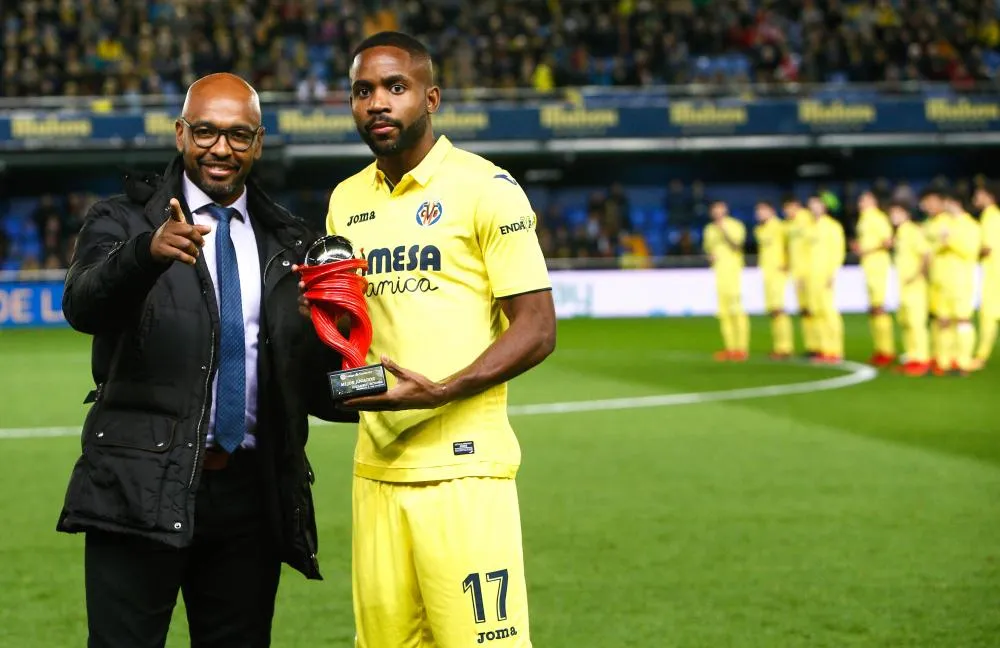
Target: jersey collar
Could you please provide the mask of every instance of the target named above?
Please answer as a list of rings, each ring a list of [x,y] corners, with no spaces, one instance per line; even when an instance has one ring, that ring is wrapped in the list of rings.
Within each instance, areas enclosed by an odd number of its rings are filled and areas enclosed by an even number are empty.
[[[434,145],[421,162],[401,179],[399,185],[406,185],[409,179],[424,187],[429,183],[434,173],[440,166],[446,156],[455,147],[445,135],[439,135]],[[375,166],[375,171],[372,184],[385,183],[386,179],[382,171]]]

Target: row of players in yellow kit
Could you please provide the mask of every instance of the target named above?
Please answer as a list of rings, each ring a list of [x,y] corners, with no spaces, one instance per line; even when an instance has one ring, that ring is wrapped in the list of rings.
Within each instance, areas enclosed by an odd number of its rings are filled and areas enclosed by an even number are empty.
[[[928,217],[922,226],[914,223],[905,205],[893,204],[886,217],[870,192],[861,197],[856,250],[861,257],[867,283],[875,350],[872,362],[881,367],[894,361],[894,342],[890,317],[884,310],[885,291],[890,269],[888,250],[894,250],[900,301],[898,316],[906,360],[899,368],[904,374],[919,376],[931,371],[939,375],[953,371],[961,373],[981,368],[989,357],[996,341],[998,312],[998,262],[990,250],[1000,245],[1000,217],[992,191],[984,188],[977,192],[974,201],[982,211],[982,224],[969,215],[958,198],[936,189],[926,190],[920,201],[920,208]],[[980,316],[980,344],[975,356],[976,334],[972,320],[975,298],[976,270],[982,257],[984,278]]]
[[[785,309],[785,290],[790,277],[794,282],[802,316],[803,335],[806,348],[817,361],[840,362],[843,357],[843,320],[835,305],[834,291],[837,272],[844,262],[845,238],[842,226],[828,214],[825,204],[818,196],[810,197],[807,210],[797,200],[789,199],[782,205],[788,221],[783,221],[769,204],[760,201],[756,208],[757,226],[754,233],[759,247],[759,263],[764,279],[766,308],[771,320],[774,358],[789,358],[794,350],[794,337],[791,321]],[[746,228],[740,221],[730,216],[725,202],[717,201],[710,206],[711,222],[704,231],[704,249],[715,272],[718,297],[718,315],[725,348],[714,356],[721,361],[742,361],[749,356],[749,321],[742,304],[742,276]]]
[[[858,236],[851,247],[859,257],[866,281],[871,329],[875,348],[871,363],[884,367],[895,361],[895,336],[891,315],[884,309],[891,266],[895,260],[900,299],[898,317],[906,360],[898,369],[907,375],[977,370],[988,360],[995,345],[1000,317],[1000,252],[1000,215],[995,190],[980,188],[973,200],[982,213],[978,224],[955,197],[936,190],[926,191],[919,205],[930,218],[922,225],[915,224],[905,205],[894,204],[887,215],[879,209],[874,193],[864,192],[859,200]],[[833,300],[835,275],[844,262],[844,234],[841,225],[827,214],[823,200],[812,196],[806,209],[794,198],[783,201],[784,221],[768,203],[758,203],[756,236],[773,341],[772,357],[787,358],[794,350],[791,321],[783,306],[788,279],[793,279],[800,308],[804,343],[809,355],[821,361],[838,362],[843,359],[843,324]],[[741,298],[742,252],[746,234],[743,224],[729,216],[724,202],[712,204],[712,223],[705,230],[705,248],[715,269],[725,350],[715,356],[721,360],[741,360],[747,358],[749,329]],[[978,350],[973,322],[976,268],[981,258],[983,273]]]

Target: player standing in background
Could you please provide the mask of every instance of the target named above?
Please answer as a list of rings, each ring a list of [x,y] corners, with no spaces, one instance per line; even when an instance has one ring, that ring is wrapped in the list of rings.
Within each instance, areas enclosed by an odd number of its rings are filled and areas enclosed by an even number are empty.
[[[979,224],[967,211],[959,198],[951,194],[945,194],[942,199],[945,210],[952,221],[942,231],[941,250],[946,261],[951,267],[947,272],[951,277],[946,291],[947,311],[953,332],[953,352],[954,361],[950,368],[961,373],[969,372],[973,367],[973,357],[977,335],[972,321],[975,307],[976,274],[981,251],[981,234]],[[941,368],[950,366],[939,362]]]
[[[971,367],[974,371],[983,368],[990,357],[996,343],[1000,313],[1000,209],[997,204],[997,189],[993,184],[977,189],[974,196],[975,206],[981,210],[980,219],[982,246],[981,254],[982,262],[982,274],[980,312],[979,345]]]
[[[716,353],[715,358],[720,361],[746,361],[749,351],[749,320],[742,303],[742,273],[744,266],[744,245],[746,237],[746,229],[743,223],[729,215],[727,203],[721,201],[713,201],[710,206],[711,223],[706,226],[703,237],[703,247],[715,272],[718,301],[718,314],[725,350]]]
[[[843,319],[836,307],[835,296],[835,285],[837,274],[845,259],[846,247],[843,226],[828,214],[825,202],[818,196],[810,196],[808,206],[815,223],[809,234],[810,247],[809,251],[810,265],[807,293],[810,300],[810,311],[816,319],[820,349],[819,361],[829,363],[840,363],[844,356],[844,342]]]
[[[772,343],[771,359],[787,359],[792,355],[794,348],[794,336],[790,317],[785,310],[785,300],[788,277],[787,229],[786,224],[778,215],[771,205],[763,201],[758,201],[755,214],[758,223],[754,232],[758,247],[758,265],[763,276],[766,308],[771,321]]]
[[[895,360],[895,344],[892,318],[884,309],[891,262],[889,252],[892,246],[893,229],[888,217],[879,207],[874,193],[869,190],[863,192],[858,200],[859,216],[857,227],[857,239],[852,242],[852,250],[859,256],[866,281],[869,306],[870,327],[874,345],[874,354],[869,362],[878,367],[887,367]]]
[[[943,371],[938,365],[938,350],[942,348],[942,334],[949,322],[941,318],[941,312],[944,278],[943,265],[937,264],[937,246],[939,231],[948,219],[944,211],[941,191],[932,187],[922,192],[919,202],[919,206],[926,219],[923,224],[923,230],[931,248],[931,261],[928,296],[931,365],[935,373]]]
[[[927,329],[928,307],[928,281],[931,259],[931,250],[922,228],[913,222],[905,205],[901,203],[894,203],[890,208],[890,217],[896,228],[894,241],[895,263],[899,285],[900,303],[897,319],[902,330],[902,339],[906,362],[898,369],[904,374],[910,376],[925,376],[930,368],[929,342]]]
[[[816,319],[809,309],[810,302],[808,292],[810,268],[811,264],[809,256],[810,248],[810,233],[815,224],[813,216],[796,198],[789,196],[783,200],[782,207],[786,220],[786,227],[788,238],[789,267],[792,280],[795,286],[804,349],[809,358],[818,356],[820,347]]]
[[[328,233],[346,236],[368,262],[366,299],[375,331],[367,361],[385,365],[391,388],[384,394],[348,400],[344,406],[362,410],[354,461],[352,563],[355,618],[358,648],[416,647],[461,648],[500,639],[503,647],[531,647],[519,508],[515,482],[521,451],[508,419],[506,382],[541,362],[555,347],[556,327],[550,280],[535,231],[534,212],[521,186],[505,170],[434,135],[430,118],[441,102],[429,52],[417,39],[397,32],[381,32],[366,39],[355,50],[350,71],[352,112],[360,135],[376,156],[376,161],[332,190],[327,221]]]

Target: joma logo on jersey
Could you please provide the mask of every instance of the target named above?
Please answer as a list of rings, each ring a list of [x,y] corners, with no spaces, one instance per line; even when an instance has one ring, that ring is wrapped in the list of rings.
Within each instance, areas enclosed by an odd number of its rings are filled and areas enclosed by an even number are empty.
[[[433,245],[424,246],[412,245],[408,247],[402,245],[391,249],[387,248],[375,248],[367,253],[368,270],[363,274],[374,275],[389,272],[398,272],[418,270],[424,271],[428,270],[441,271],[441,254],[439,249]],[[360,253],[365,256],[363,248]]]
[[[347,226],[371,220],[375,220],[374,219],[376,215],[374,210],[353,215],[348,218]]]
[[[515,627],[514,627],[500,629],[495,631],[481,632],[478,633],[478,638],[476,643],[481,644],[501,639],[516,637],[518,633]]]

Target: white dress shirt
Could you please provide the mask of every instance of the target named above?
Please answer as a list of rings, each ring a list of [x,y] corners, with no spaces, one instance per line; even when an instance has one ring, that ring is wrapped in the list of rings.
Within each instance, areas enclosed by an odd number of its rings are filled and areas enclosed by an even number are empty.
[[[237,200],[229,206],[239,212],[240,218],[233,217],[230,222],[230,234],[235,248],[241,287],[241,297],[245,338],[246,384],[246,435],[241,447],[251,448],[256,445],[255,433],[257,412],[257,367],[259,320],[261,296],[261,275],[259,255],[255,237],[247,207],[247,191],[245,187],[243,192]],[[211,227],[211,231],[204,236],[204,246],[200,251],[212,278],[217,305],[219,301],[219,294],[216,259],[216,235],[218,220],[205,208],[215,202],[191,181],[185,172],[183,176],[183,187],[184,197],[193,217],[194,223]],[[209,420],[208,437],[209,446],[213,443],[216,411],[217,374],[212,382],[212,401]]]

